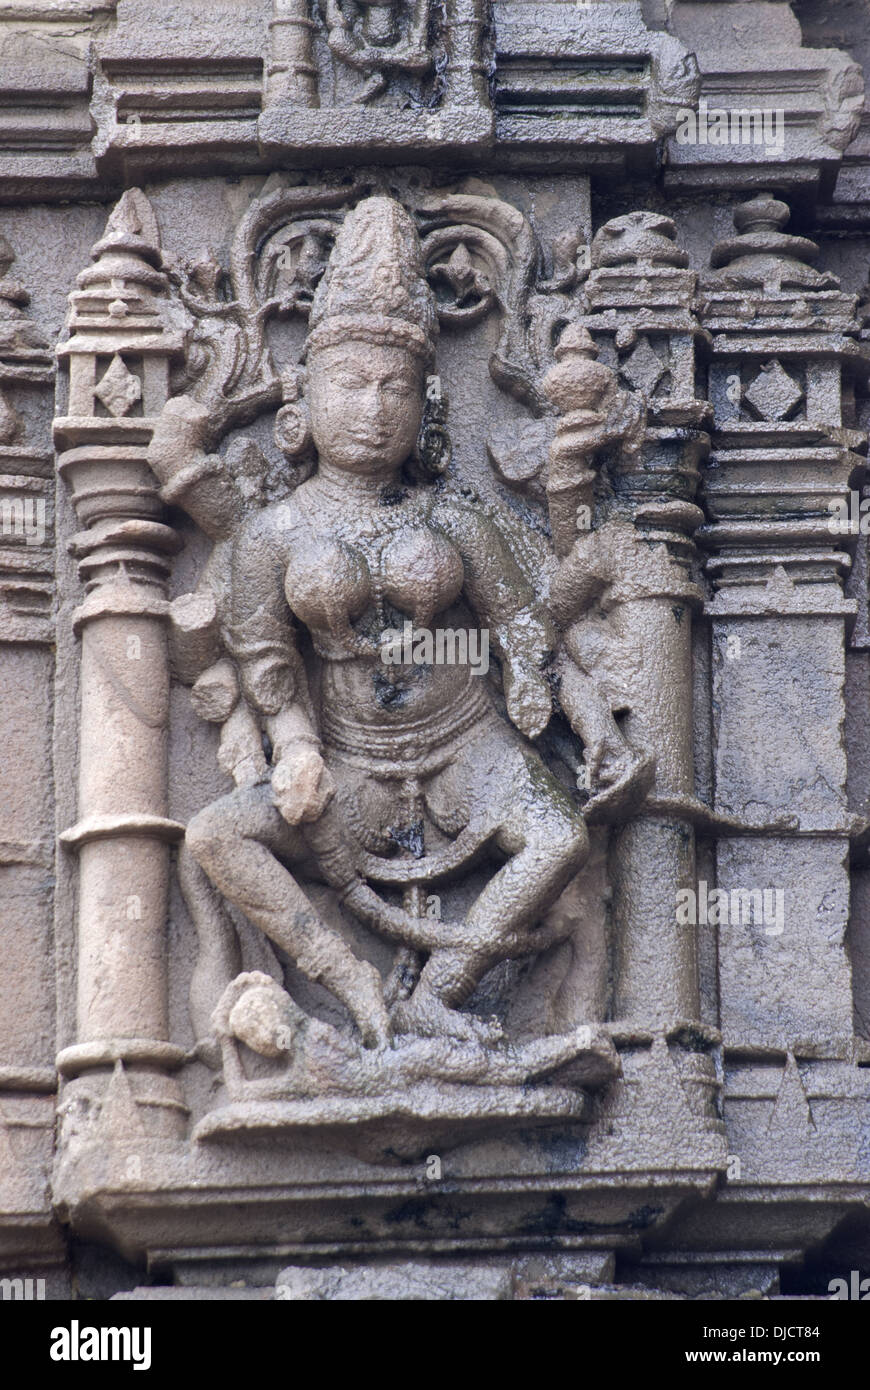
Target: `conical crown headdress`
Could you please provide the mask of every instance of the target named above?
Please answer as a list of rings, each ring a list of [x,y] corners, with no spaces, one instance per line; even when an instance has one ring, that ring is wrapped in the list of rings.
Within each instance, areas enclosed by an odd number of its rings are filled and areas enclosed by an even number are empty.
[[[365,198],[348,214],[337,237],[326,271],[313,297],[307,351],[356,336],[375,343],[386,343],[407,347],[428,359],[432,354],[438,323],[434,297],[424,277],[419,235],[410,216],[400,204],[385,195]]]

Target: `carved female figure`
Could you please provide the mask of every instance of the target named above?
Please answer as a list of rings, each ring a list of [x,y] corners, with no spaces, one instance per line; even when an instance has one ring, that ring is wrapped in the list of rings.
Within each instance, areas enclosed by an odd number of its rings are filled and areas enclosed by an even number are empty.
[[[588,840],[581,815],[529,743],[547,726],[553,705],[543,666],[554,641],[551,625],[494,514],[443,481],[408,481],[420,435],[437,323],[432,295],[423,277],[417,233],[406,211],[388,197],[363,200],[343,224],[311,311],[305,397],[284,407],[282,426],[300,448],[313,441],[317,469],[284,501],[260,509],[242,522],[232,542],[222,636],[237,669],[242,698],[271,746],[271,765],[253,758],[237,789],[198,814],[187,829],[187,846],[215,886],[299,965],[345,1004],[367,1045],[385,1045],[394,1033],[484,1038],[492,1034],[485,1022],[458,1010],[496,962],[549,944],[536,924],[584,861]],[[423,865],[442,852],[458,873],[486,848],[500,861],[461,922],[443,922],[414,914],[412,892],[401,909],[371,889],[371,864],[387,864],[400,845]],[[486,682],[464,665],[388,665],[383,659],[383,636],[409,619],[419,628],[484,629],[501,666],[506,714],[501,713]],[[299,880],[325,880],[357,919],[422,956],[404,989],[385,999],[381,977],[318,914]]]

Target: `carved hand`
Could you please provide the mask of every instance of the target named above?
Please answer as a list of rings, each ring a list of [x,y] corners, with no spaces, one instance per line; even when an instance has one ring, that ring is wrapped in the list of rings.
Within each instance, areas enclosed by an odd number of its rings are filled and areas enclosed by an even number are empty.
[[[180,468],[198,454],[203,452],[209,429],[209,412],[205,407],[188,396],[180,396],[169,399],[154,427],[148,455],[149,464],[162,484],[169,482]]]
[[[301,743],[286,750],[272,772],[272,790],[274,802],[284,818],[291,825],[316,821],[322,814],[335,792],[335,784],[318,751],[312,745]]]
[[[538,738],[546,727],[552,714],[552,698],[549,686],[544,676],[524,663],[516,663],[505,659],[503,666],[503,682],[508,714],[518,730],[530,739]]]

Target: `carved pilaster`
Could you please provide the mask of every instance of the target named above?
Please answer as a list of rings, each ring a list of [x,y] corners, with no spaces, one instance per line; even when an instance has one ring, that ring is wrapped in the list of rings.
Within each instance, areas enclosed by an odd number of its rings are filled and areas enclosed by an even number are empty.
[[[694,877],[693,823],[700,809],[695,801],[692,743],[692,614],[703,598],[692,572],[694,549],[690,535],[704,516],[694,502],[699,464],[706,451],[708,406],[695,395],[696,358],[702,337],[693,313],[696,278],[676,241],[671,219],[638,211],[608,222],[593,239],[591,272],[584,288],[587,312],[582,320],[599,346],[600,357],[646,404],[646,428],[634,449],[623,449],[610,467],[614,500],[609,528],[630,527],[637,543],[624,615],[625,668],[631,693],[624,734],[636,747],[656,750],[655,788],[640,817],[615,831],[611,858],[620,960],[615,1013],[628,1024],[660,1027],[699,1017],[694,935],[675,922],[675,893]]]
[[[0,642],[51,642],[52,567],[47,555],[53,527],[52,467],[49,452],[28,436],[13,401],[16,391],[51,386],[54,370],[47,343],[39,328],[24,316],[31,296],[8,273],[15,256],[5,239],[0,238],[0,495],[0,519],[2,542],[0,573]]]
[[[66,847],[79,854],[77,1044],[60,1053],[58,1068],[69,1079],[91,1072],[106,1079],[115,1067],[132,1069],[128,1080],[146,1133],[174,1134],[182,1111],[173,1083],[165,1074],[180,1062],[181,1050],[169,1043],[165,943],[170,844],[184,831],[167,817],[167,735],[169,676],[165,634],[167,577],[178,537],[164,521],[156,483],[147,466],[146,453],[155,420],[167,398],[169,366],[182,341],[170,317],[156,221],[145,195],[134,189],[123,196],[93,252],[94,266],[82,272],[70,300],[70,338],[57,351],[70,372],[68,409],[55,423],[59,471],[69,486],[82,529],[71,542],[85,592],[73,621],[81,642],[79,820],[61,836]],[[107,1125],[112,1112],[107,1099],[100,1119]]]
[[[719,963],[725,1043],[744,1052],[773,1047],[810,1055],[847,1056],[852,1043],[852,996],[845,936],[849,910],[848,837],[845,755],[840,735],[844,716],[845,631],[856,606],[843,595],[842,581],[850,566],[848,525],[839,524],[849,489],[859,481],[865,438],[851,427],[854,383],[867,372],[857,340],[856,298],[841,291],[836,277],[810,267],[817,249],[811,241],[784,233],[789,207],[762,193],[735,211],[736,235],[714,247],[701,319],[713,338],[709,389],[715,412],[713,451],[703,485],[709,522],[700,534],[716,594],[706,610],[713,621],[715,807],[741,823],[748,834],[719,842],[719,885],[727,890],[744,886],[783,894],[782,922],[757,933],[750,952],[734,932],[720,932]]]
[[[274,0],[274,12],[269,24],[270,34],[270,56],[266,72],[264,106],[280,102],[303,107],[317,107],[319,103],[317,66],[314,60],[313,36],[316,26],[310,14],[307,0]]]

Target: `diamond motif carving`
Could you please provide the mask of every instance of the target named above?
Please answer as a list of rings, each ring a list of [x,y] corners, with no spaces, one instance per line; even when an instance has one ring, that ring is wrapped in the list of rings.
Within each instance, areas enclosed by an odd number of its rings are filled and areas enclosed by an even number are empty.
[[[120,356],[116,354],[110,366],[95,389],[95,394],[114,418],[124,417],[142,397],[142,390],[140,382],[126,367]]]
[[[651,346],[647,337],[641,337],[631,354],[621,365],[621,373],[633,388],[642,391],[647,398],[651,398],[656,388],[668,369]]]
[[[792,414],[803,398],[803,390],[783,368],[778,361],[774,360],[764,366],[744,394],[744,398],[748,400],[762,418],[768,420],[784,420]]]

